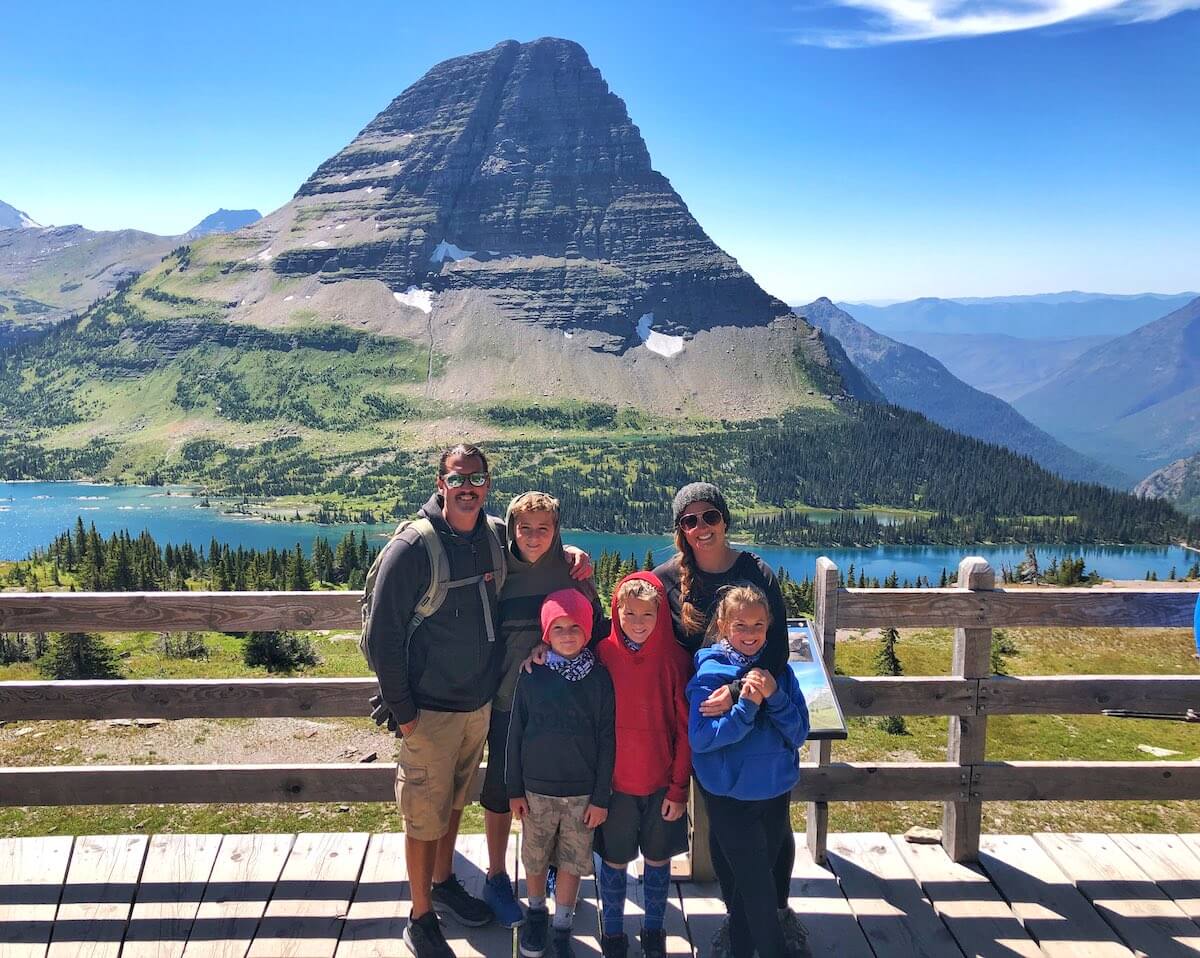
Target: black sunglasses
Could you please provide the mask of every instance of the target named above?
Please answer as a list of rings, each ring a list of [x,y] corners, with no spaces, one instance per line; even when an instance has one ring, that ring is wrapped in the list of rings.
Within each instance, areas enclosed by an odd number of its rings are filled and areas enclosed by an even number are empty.
[[[678,523],[679,527],[686,531],[691,531],[698,527],[702,520],[706,526],[715,526],[723,521],[723,515],[718,509],[710,509],[700,513],[687,514],[681,517]]]
[[[487,484],[490,479],[490,473],[486,472],[474,472],[466,475],[452,472],[446,474],[442,477],[445,484],[448,488],[455,489],[459,488],[469,482],[472,487],[481,487]]]

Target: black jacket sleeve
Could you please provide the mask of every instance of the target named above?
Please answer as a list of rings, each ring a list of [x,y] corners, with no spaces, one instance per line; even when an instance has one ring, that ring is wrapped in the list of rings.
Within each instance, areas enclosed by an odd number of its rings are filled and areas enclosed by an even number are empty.
[[[773,675],[779,675],[786,666],[789,658],[789,653],[786,603],[777,580],[769,566],[759,558],[757,563],[762,579],[762,588],[767,597],[772,620],[768,631],[767,640],[761,665]]]
[[[525,794],[522,760],[522,749],[527,711],[525,688],[527,684],[524,674],[518,677],[515,689],[505,753],[505,785],[509,798],[523,798]]]
[[[599,711],[597,718],[598,744],[599,748],[598,755],[596,782],[591,799],[591,804],[601,808],[608,808],[612,793],[612,780],[615,763],[616,740],[615,727],[615,696],[610,674],[598,665],[602,680],[600,684]]]
[[[377,677],[381,696],[398,723],[405,724],[414,720],[418,711],[412,697],[408,671],[408,625],[417,603],[429,585],[428,559],[422,542],[403,539],[388,546],[380,567],[372,599],[372,607],[367,626],[367,651]]]

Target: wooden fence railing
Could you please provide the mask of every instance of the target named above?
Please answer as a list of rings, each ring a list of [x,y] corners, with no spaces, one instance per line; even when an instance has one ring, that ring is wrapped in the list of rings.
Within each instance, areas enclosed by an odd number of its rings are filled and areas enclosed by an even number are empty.
[[[835,677],[835,691],[846,715],[946,715],[951,719],[946,762],[917,763],[831,762],[831,742],[813,743],[793,798],[808,803],[808,842],[816,860],[824,860],[829,802],[919,800],[945,802],[944,844],[957,861],[976,856],[983,800],[1200,799],[1200,762],[987,762],[985,752],[987,716],[994,714],[1087,714],[1111,707],[1177,712],[1200,702],[1200,676],[1062,676],[1009,678],[989,674],[992,629],[1014,626],[1190,627],[1196,594],[1184,591],[1057,589],[994,591],[992,572],[983,559],[963,559],[954,589],[893,590],[840,588],[835,564],[823,557],[817,563],[813,632],[832,674],[836,659],[836,630],[890,626],[949,627],[956,629],[951,676],[886,678]],[[0,806],[93,804],[321,801],[392,801],[394,764],[307,764],[303,765],[181,765],[9,767],[0,770]],[[282,679],[0,682],[0,720],[70,720],[144,717],[183,718],[364,716],[375,685],[371,679]],[[0,593],[0,632],[65,631],[359,629],[358,596],[344,592],[268,593]]]

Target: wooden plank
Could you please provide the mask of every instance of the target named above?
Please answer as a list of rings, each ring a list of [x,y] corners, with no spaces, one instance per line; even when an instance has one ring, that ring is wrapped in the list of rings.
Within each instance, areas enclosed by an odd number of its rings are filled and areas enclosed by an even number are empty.
[[[873,953],[835,876],[830,870],[815,864],[797,834],[797,847],[789,893],[789,905],[799,917],[808,934],[808,942],[813,958],[873,958]]]
[[[224,835],[183,958],[244,958],[293,844],[293,836],[286,834]]]
[[[801,763],[799,780],[792,793],[794,801],[885,801],[910,800],[954,800],[966,797],[970,784],[970,771],[952,763],[932,763],[835,763],[824,765]]]
[[[989,762],[973,767],[972,793],[985,800],[1149,800],[1194,798],[1200,791],[1200,764],[1184,762],[1149,762]]]
[[[995,886],[1009,903],[1013,913],[1049,958],[1133,958],[1132,953],[1034,839],[1029,836],[1009,836],[985,835],[981,840],[980,864]]]
[[[151,837],[121,956],[125,958],[181,958],[221,844],[221,835],[178,835],[164,834]]]
[[[975,866],[954,862],[941,846],[910,844],[900,836],[893,836],[893,841],[936,911],[968,958],[1041,958],[1043,952],[1032,940],[1010,908],[983,873]]]
[[[681,884],[682,904],[689,937],[698,958],[706,958],[712,953],[711,942],[726,918],[727,914],[718,883],[714,880],[700,882],[694,881]]]
[[[288,679],[213,679],[109,681],[105,680],[53,681],[16,681],[0,683],[0,720],[50,720],[128,718],[153,716],[168,719],[207,717],[361,717],[370,713],[366,702],[377,691],[376,679]]]
[[[248,958],[332,958],[361,868],[369,837],[366,833],[303,833],[297,836],[248,953]]]
[[[106,835],[76,837],[48,952],[48,958],[116,958],[120,951],[148,842],[145,835]]]
[[[914,877],[888,835],[882,833],[832,834],[829,841],[829,863],[840,880],[843,891],[866,936],[877,956],[910,956],[922,958],[962,958],[962,953],[952,936],[923,895]]]
[[[1195,591],[1177,590],[1022,589],[975,594],[953,589],[892,589],[839,589],[838,628],[937,627],[1009,628],[1013,627],[1127,627],[1190,628],[1197,599]]]
[[[513,955],[515,935],[513,930],[493,924],[479,928],[471,928],[461,925],[452,918],[441,921],[442,932],[457,958],[487,958]],[[459,835],[454,858],[454,872],[468,892],[477,897],[482,897],[488,864],[488,857],[485,834]],[[510,857],[508,863],[515,866],[515,861]]]
[[[846,716],[875,715],[972,715],[974,711],[979,681],[959,678],[933,677],[879,677],[833,676],[832,687]],[[1200,692],[1200,680],[1196,686]],[[0,710],[3,701],[0,697]]]
[[[244,802],[394,801],[395,764],[330,763],[311,765],[169,765],[147,766],[56,766],[0,769],[0,805],[75,805],[85,796],[89,804],[194,804]]]
[[[1033,836],[1061,869],[1129,946],[1156,958],[1194,957],[1200,950],[1200,928],[1154,884],[1108,835],[1077,833],[1065,834],[1037,833]]]
[[[1200,858],[1178,834],[1121,834],[1111,836],[1117,844],[1164,893],[1186,914],[1195,921],[1200,918]]]
[[[820,650],[828,675],[833,676],[836,670],[836,646],[837,630],[841,622],[839,602],[843,591],[839,587],[840,576],[836,564],[824,555],[817,560],[814,576],[814,613],[812,635]],[[828,829],[828,799],[817,796],[806,805],[806,843],[813,861],[825,864]],[[826,739],[808,743],[808,756],[819,766],[829,765],[832,757],[832,742]]]
[[[336,958],[391,958],[407,953],[401,938],[411,910],[411,897],[405,860],[405,836],[401,833],[372,834],[367,850],[363,868],[336,952]]]
[[[0,631],[179,631],[194,630],[233,631],[291,629],[361,629],[360,593],[342,590],[319,592],[258,592],[0,593]]]
[[[970,861],[977,859],[982,817],[982,801],[971,795],[964,800],[945,803],[943,810],[943,844],[951,859],[956,862]],[[973,628],[955,629],[952,657],[951,674],[958,677],[977,680],[991,674],[990,654],[993,634],[991,628]],[[963,766],[969,766],[983,761],[986,753],[987,718],[972,714],[963,716],[950,716],[948,726],[947,760]],[[969,590],[973,593],[991,591],[996,583],[994,573],[987,561],[980,557],[966,557],[959,564],[957,579],[959,588]]]
[[[1182,712],[1200,700],[1200,676],[1128,676],[1093,675],[1089,676],[1015,677],[994,676],[979,682],[980,711],[989,714],[1095,714],[1107,708],[1125,708],[1147,711]]]
[[[71,853],[72,839],[67,836],[10,838],[0,840],[0,953],[7,958],[42,958],[46,953]]]

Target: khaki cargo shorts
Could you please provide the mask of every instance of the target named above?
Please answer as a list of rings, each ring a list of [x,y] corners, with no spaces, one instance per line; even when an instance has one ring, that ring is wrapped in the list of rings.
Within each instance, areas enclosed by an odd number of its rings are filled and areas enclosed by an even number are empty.
[[[488,731],[491,707],[490,703],[475,711],[462,713],[421,710],[416,729],[401,740],[395,788],[397,800],[408,836],[421,841],[436,841],[448,833],[451,811],[465,808],[482,759]]]
[[[523,863],[530,874],[546,873],[549,864],[554,863],[569,874],[584,877],[593,874],[593,843],[595,831],[584,824],[583,818],[590,801],[590,796],[557,797],[527,792],[528,813],[522,821],[521,851]]]

